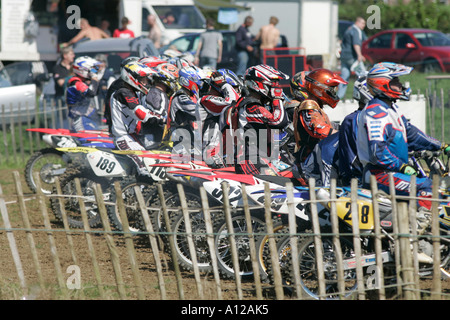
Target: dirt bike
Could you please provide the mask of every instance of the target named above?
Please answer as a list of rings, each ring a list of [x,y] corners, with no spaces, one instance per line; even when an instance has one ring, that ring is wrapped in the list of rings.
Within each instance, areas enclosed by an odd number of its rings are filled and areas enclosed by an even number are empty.
[[[55,181],[55,176],[59,176],[63,174],[66,168],[68,160],[63,157],[64,153],[55,148],[67,147],[86,146],[114,147],[108,135],[103,131],[98,131],[72,132],[66,129],[58,129],[38,128],[36,129],[27,129],[27,131],[43,133],[42,140],[50,146],[42,149],[33,153],[27,161],[24,174],[26,182],[32,192],[36,192],[36,184],[34,178],[34,173],[38,171],[41,181],[41,188],[44,194],[50,194],[52,190],[52,186]]]
[[[189,186],[197,190],[199,186],[203,186],[210,199],[215,206],[211,210],[214,233],[217,233],[215,240],[220,272],[225,278],[231,278],[235,276],[231,258],[231,253],[227,227],[223,207],[223,197],[222,182],[226,181],[229,187],[228,192],[229,203],[232,209],[232,222],[238,245],[240,274],[241,277],[249,277],[253,275],[252,265],[249,256],[249,238],[244,234],[247,229],[245,215],[242,209],[242,194],[241,183],[245,184],[250,206],[258,208],[251,210],[252,226],[256,233],[265,233],[264,193],[264,183],[268,182],[270,188],[279,190],[287,182],[291,182],[289,178],[262,175],[258,176],[238,174],[234,173],[232,168],[226,168],[219,170],[209,168],[202,171],[196,170],[179,170],[169,171],[173,175],[181,175],[189,177]],[[206,229],[203,212],[199,209],[190,213],[190,219],[193,226],[193,232],[197,234],[194,241],[196,247],[198,263],[202,271],[210,271],[211,265],[205,233]],[[180,214],[173,219],[172,230],[174,234],[178,259],[185,269],[192,269],[191,257],[187,243],[187,237],[185,233],[184,216]],[[271,200],[271,209],[275,220],[279,220],[279,215],[287,215],[288,211],[285,199],[280,200],[275,193]],[[305,208],[302,204],[303,199],[298,196],[295,200],[296,207],[295,211],[299,222],[303,221],[307,224],[309,219],[305,212]],[[196,206],[201,209],[201,202]],[[267,242],[261,241],[263,246]]]
[[[345,290],[345,297],[349,298],[357,292],[356,264],[352,233],[352,223],[350,188],[338,188],[337,198],[340,200],[336,203],[339,222],[340,242],[343,259]],[[362,253],[361,262],[365,275],[371,275],[375,265],[374,232],[373,201],[370,190],[358,189],[358,215]],[[300,273],[300,285],[303,297],[318,299],[319,287],[315,245],[314,237],[308,229],[298,239],[298,257]],[[376,199],[380,209],[380,225],[383,236],[382,241],[382,254],[383,268],[386,284],[394,284],[396,280],[394,259],[395,255],[395,245],[393,236],[391,200],[386,196],[381,195]],[[325,234],[330,233],[330,229],[321,227],[323,255],[326,297],[330,299],[338,299],[338,287],[336,249],[332,237]],[[277,242],[277,254],[284,284],[292,287],[294,280],[294,271],[292,263],[291,237],[286,235]],[[441,268],[448,266],[450,259],[450,248],[448,240],[443,240],[441,247]],[[426,236],[419,238],[419,245],[424,253],[432,257],[432,243]],[[318,188],[317,193],[317,199],[321,200],[325,207],[329,207],[330,192],[324,188]],[[423,276],[432,271],[428,262],[420,261],[419,272]],[[448,219],[448,214],[445,218],[441,215],[440,219]]]

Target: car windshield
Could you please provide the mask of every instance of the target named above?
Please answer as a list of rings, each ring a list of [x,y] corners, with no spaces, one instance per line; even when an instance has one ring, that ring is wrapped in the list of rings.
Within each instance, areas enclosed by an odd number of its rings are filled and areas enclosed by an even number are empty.
[[[414,33],[415,38],[420,42],[422,46],[427,46],[425,47],[434,46],[450,46],[450,38],[443,34],[444,33],[436,32],[421,32],[419,33]]]
[[[195,36],[186,36],[175,40],[170,43],[169,48],[169,49],[173,49],[177,50],[181,52],[193,51],[197,48],[200,37],[199,35]]]
[[[203,29],[205,23],[204,18],[201,14],[199,10],[194,6],[161,6],[153,5],[154,9],[166,28],[171,29]]]

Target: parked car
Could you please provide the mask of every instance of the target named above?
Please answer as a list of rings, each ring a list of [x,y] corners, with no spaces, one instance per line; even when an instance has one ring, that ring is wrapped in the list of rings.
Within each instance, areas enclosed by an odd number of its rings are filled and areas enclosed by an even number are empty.
[[[6,124],[30,121],[34,119],[35,113],[37,92],[41,91],[44,84],[49,78],[47,68],[44,62],[40,61],[24,61],[8,64],[0,69],[0,112],[2,120]]]
[[[363,43],[362,52],[370,64],[372,64],[383,61],[387,61],[404,64],[418,68],[425,72],[450,72],[450,38],[441,32],[435,30],[425,29],[393,29],[380,32],[372,36]]]
[[[223,45],[222,60],[217,67],[218,69],[223,68],[229,69],[236,72],[237,66],[237,53],[235,49],[235,45],[236,41],[234,31],[229,31],[221,30],[223,38]],[[200,37],[201,33],[191,33],[182,36],[173,40],[168,44],[160,48],[159,52],[161,54],[168,49],[174,49],[184,53],[189,52],[194,55],[197,50],[198,44]]]
[[[237,52],[235,48],[236,40],[235,31],[225,30],[218,30],[222,33],[223,39],[223,46],[222,59],[220,63],[218,63],[217,68],[219,69],[223,68],[233,70],[231,71],[236,71],[238,63],[237,59]],[[191,33],[182,36],[172,41],[168,44],[160,48],[160,54],[162,54],[168,49],[174,49],[184,53],[188,52],[194,55],[196,53],[201,33]],[[282,34],[279,47],[287,47],[287,41],[286,37]]]

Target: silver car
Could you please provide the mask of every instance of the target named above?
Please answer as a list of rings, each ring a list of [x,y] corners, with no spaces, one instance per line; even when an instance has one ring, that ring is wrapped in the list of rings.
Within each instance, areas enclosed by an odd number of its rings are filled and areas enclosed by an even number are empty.
[[[24,62],[18,62],[9,64],[0,69],[0,111],[2,124],[6,124],[22,122],[32,121],[35,117],[36,97],[41,88],[43,83],[48,79],[48,73],[45,64],[41,61],[26,61]]]

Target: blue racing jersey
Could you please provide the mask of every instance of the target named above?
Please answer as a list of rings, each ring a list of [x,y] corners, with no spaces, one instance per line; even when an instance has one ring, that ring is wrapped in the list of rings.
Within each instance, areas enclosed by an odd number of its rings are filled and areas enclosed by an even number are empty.
[[[402,165],[408,163],[408,151],[430,150],[432,151],[441,149],[441,142],[427,135],[407,120],[394,103],[390,106],[385,102],[377,98],[373,98],[368,104],[358,115],[357,124],[357,129],[358,157],[363,165],[371,164],[380,168],[392,171],[399,172]]]

